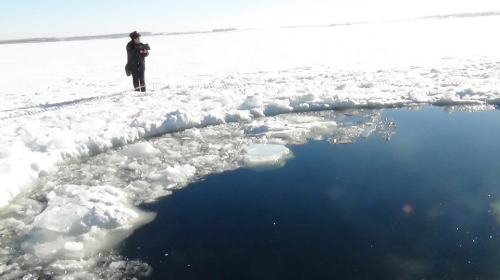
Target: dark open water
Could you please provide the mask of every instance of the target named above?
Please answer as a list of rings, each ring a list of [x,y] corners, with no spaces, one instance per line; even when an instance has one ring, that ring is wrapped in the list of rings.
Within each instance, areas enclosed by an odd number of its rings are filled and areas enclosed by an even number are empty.
[[[397,126],[394,137],[389,142],[372,136],[349,145],[333,145],[324,141],[311,141],[304,145],[290,147],[295,157],[279,170],[260,172],[245,169],[209,176],[204,181],[190,185],[153,204],[143,205],[143,209],[159,213],[153,222],[139,229],[124,243],[122,253],[129,258],[145,261],[153,267],[153,279],[500,279],[500,215],[495,209],[500,210],[500,110],[472,113],[456,111],[447,115],[441,108],[428,107],[418,111],[403,109],[384,111],[383,116],[394,120]]]

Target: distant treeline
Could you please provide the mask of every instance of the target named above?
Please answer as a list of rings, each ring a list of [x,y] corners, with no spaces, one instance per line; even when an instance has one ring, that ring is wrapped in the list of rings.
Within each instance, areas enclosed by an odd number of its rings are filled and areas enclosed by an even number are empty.
[[[59,37],[39,38],[33,38],[13,40],[6,40],[0,41],[0,44],[7,44],[30,43],[35,43],[50,42],[73,41],[86,40],[103,39],[107,39],[120,38],[129,37],[129,33],[120,33],[118,34],[97,35],[89,36],[62,37],[58,38]],[[152,35],[152,32],[141,32],[142,35]]]
[[[213,32],[218,32],[233,31],[237,29],[235,28],[227,28],[225,29],[213,29]]]
[[[0,44],[8,44],[31,43],[56,42],[69,41],[89,40],[100,39],[107,39],[122,38],[129,37],[129,33],[120,33],[118,34],[97,35],[89,36],[62,37],[35,38],[22,39],[14,40],[0,40]],[[226,29],[215,29],[212,31],[204,31],[182,32],[162,33],[142,32],[139,33],[143,36],[168,35],[176,35],[191,34],[208,33],[226,31],[233,31],[237,28],[228,28]]]
[[[442,19],[455,18],[474,17],[491,16],[495,16],[500,15],[500,12],[483,12],[481,13],[465,13],[457,14],[441,15],[431,16],[423,17],[418,18],[420,19]]]

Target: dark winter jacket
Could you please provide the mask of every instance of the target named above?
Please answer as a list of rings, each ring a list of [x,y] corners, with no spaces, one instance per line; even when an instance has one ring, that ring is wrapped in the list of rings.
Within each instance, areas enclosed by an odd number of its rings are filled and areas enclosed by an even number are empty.
[[[137,44],[132,40],[126,45],[127,53],[128,57],[127,64],[131,71],[144,71],[145,69],[145,60],[144,58],[148,56],[150,52],[146,53],[140,53],[140,50],[144,49],[143,48],[143,44],[141,43]]]

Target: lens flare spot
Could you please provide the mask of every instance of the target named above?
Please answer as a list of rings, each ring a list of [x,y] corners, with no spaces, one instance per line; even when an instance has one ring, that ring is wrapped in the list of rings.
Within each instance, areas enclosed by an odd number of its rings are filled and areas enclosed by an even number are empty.
[[[411,204],[405,204],[402,209],[405,214],[411,214],[413,212],[413,208]]]

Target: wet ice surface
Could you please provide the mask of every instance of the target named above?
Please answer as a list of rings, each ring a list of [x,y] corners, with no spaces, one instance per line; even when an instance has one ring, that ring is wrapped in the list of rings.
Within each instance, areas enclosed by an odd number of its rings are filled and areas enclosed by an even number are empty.
[[[190,129],[141,142],[59,167],[57,171],[42,178],[26,195],[15,200],[2,212],[2,235],[0,243],[8,245],[2,249],[1,256],[3,261],[2,272],[5,278],[29,274],[38,275],[72,275],[76,277],[97,277],[108,270],[113,271],[117,265],[133,265],[110,253],[114,246],[138,227],[154,219],[154,213],[145,213],[134,206],[146,202],[151,202],[207,175],[244,167],[252,168],[282,166],[292,155],[286,146],[301,144],[309,139],[326,140],[334,144],[352,143],[363,137],[375,137],[388,140],[395,132],[396,126],[392,121],[381,118],[379,111],[363,110],[349,110],[341,112],[328,111],[282,115],[245,122]],[[136,265],[147,266],[144,262]]]

